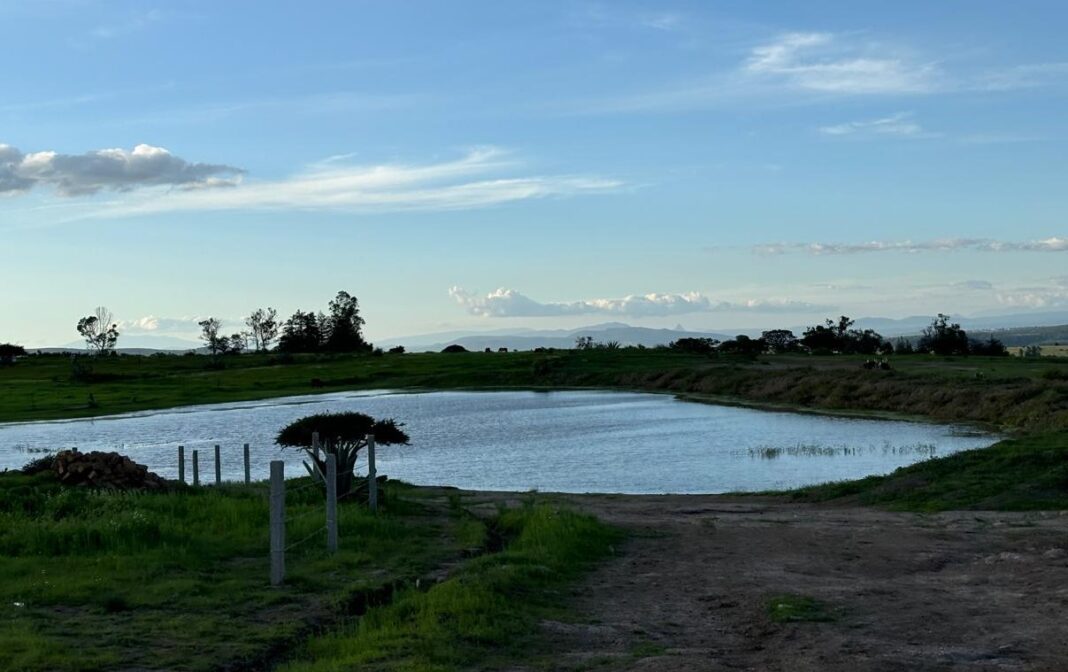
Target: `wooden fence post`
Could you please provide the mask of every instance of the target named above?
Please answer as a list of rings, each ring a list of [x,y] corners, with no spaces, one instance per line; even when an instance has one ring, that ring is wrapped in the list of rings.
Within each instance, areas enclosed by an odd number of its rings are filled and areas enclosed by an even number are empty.
[[[337,464],[336,455],[332,454],[325,455],[326,463],[326,512],[327,546],[328,551],[332,553],[336,552],[338,548],[337,493]]]
[[[243,448],[244,480],[246,485],[250,483],[250,447],[248,443],[244,443]]]
[[[178,479],[181,483],[185,483],[185,450],[183,445],[178,445]]]
[[[220,445],[216,444],[214,447],[215,485],[221,485],[221,456]]]
[[[284,461],[271,461],[270,466],[270,496],[269,500],[270,512],[270,579],[271,585],[279,585],[283,582],[285,574],[285,488]]]
[[[192,454],[192,466],[193,486],[199,486],[199,472],[198,451],[193,449]]]
[[[378,505],[375,454],[375,438],[373,434],[367,434],[366,437],[368,452],[368,502],[371,512],[377,512]]]

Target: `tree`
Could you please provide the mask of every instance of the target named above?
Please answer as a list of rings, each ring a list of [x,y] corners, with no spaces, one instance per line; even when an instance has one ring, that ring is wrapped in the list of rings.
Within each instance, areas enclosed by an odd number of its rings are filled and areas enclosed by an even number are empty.
[[[991,335],[985,340],[969,339],[969,350],[970,354],[981,356],[1008,356],[1009,352],[1003,342]]]
[[[799,342],[797,338],[791,330],[783,329],[767,330],[762,333],[761,338],[772,352],[781,354],[782,353],[794,352],[798,350]]]
[[[246,332],[232,334],[229,338],[223,337],[221,340],[224,347],[223,354],[230,354],[239,355],[247,349],[250,335]]]
[[[463,346],[459,344],[450,344],[442,349],[441,353],[465,353],[469,351]]]
[[[257,352],[269,350],[272,343],[278,336],[279,324],[277,320],[277,311],[273,308],[269,307],[265,309],[257,309],[245,319],[245,323],[249,330],[254,347]]]
[[[282,334],[279,340],[278,349],[284,352],[294,353],[311,352],[318,352],[322,347],[324,339],[322,325],[325,320],[321,315],[317,317],[314,313],[297,310],[285,323],[282,328]]]
[[[801,344],[811,352],[819,354],[822,353],[830,354],[839,350],[840,343],[840,339],[836,328],[831,320],[827,320],[825,325],[816,325],[805,330],[801,339]]]
[[[940,313],[925,330],[919,340],[917,349],[921,352],[933,353],[939,355],[967,355],[969,351],[969,344],[966,331],[957,323],[950,323],[950,316]]]
[[[371,346],[363,339],[362,328],[365,322],[359,314],[359,306],[357,298],[344,291],[339,291],[335,298],[329,304],[329,314],[326,319],[325,344],[326,349],[335,352],[353,352],[370,350]]]
[[[7,343],[2,343],[0,346],[0,365],[13,365],[15,362],[17,357],[25,356],[27,354],[23,346]]]
[[[225,353],[229,345],[227,337],[220,337],[219,332],[221,325],[220,320],[210,317],[197,323],[201,328],[201,340],[203,340],[211,355],[215,356],[221,354]]]
[[[293,422],[281,430],[276,439],[277,445],[298,449],[305,452],[312,464],[304,463],[312,477],[318,478],[326,473],[325,455],[317,455],[314,450],[313,434],[318,433],[322,450],[327,454],[335,454],[337,464],[337,492],[340,497],[351,491],[355,474],[355,466],[358,454],[367,444],[366,435],[373,434],[377,445],[409,444],[409,437],[393,419],[377,420],[365,414],[353,412],[319,414],[305,417]]]
[[[753,339],[746,335],[738,335],[735,339],[726,341],[720,344],[719,349],[722,352],[733,353],[751,357],[754,357],[765,352],[767,348],[766,342],[762,339]]]
[[[915,353],[915,349],[909,339],[903,337],[899,337],[894,346],[894,354],[911,354]]]
[[[96,308],[95,314],[81,318],[78,322],[76,328],[78,332],[86,341],[88,350],[92,353],[98,355],[106,355],[113,351],[120,335],[112,314],[107,308],[101,306]]]
[[[697,354],[711,354],[715,352],[716,346],[720,343],[719,339],[698,337],[684,337],[672,342],[668,344],[669,349],[681,352]]]
[[[593,349],[594,345],[594,340],[592,336],[578,336],[575,341],[575,349],[582,350],[588,350]]]

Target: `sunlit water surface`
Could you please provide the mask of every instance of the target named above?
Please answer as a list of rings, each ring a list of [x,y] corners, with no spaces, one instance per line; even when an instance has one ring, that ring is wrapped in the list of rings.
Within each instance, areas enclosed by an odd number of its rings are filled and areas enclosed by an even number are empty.
[[[287,476],[303,475],[300,454],[277,447],[272,440],[282,426],[304,415],[330,411],[357,411],[404,422],[412,445],[380,447],[378,454],[379,473],[417,484],[433,484],[492,490],[645,493],[712,493],[777,489],[884,473],[919,460],[992,444],[997,437],[954,426],[774,412],[687,402],[665,395],[603,391],[394,393],[386,391],[321,395],[192,407],[87,420],[0,424],[0,469],[19,467],[43,450],[72,447],[82,450],[118,450],[169,479],[177,476],[177,444],[199,452],[201,479],[209,482],[214,479],[213,445],[221,444],[223,480],[242,478],[241,443],[251,443],[253,479],[266,478],[270,460],[285,459]]]

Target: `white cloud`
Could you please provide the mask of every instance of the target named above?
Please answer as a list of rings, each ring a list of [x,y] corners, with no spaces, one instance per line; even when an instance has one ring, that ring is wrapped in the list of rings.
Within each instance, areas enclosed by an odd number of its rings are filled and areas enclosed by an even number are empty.
[[[935,134],[925,132],[921,125],[911,119],[912,114],[903,112],[886,117],[862,121],[856,121],[821,127],[819,131],[824,135],[837,136],[892,136],[918,138],[923,137],[931,137]]]
[[[930,92],[935,89],[939,73],[933,65],[916,62],[908,58],[888,52],[883,46],[871,44],[858,45],[845,43],[837,36],[827,33],[789,33],[772,42],[753,48],[744,70],[753,75],[775,79],[797,88],[820,92],[850,94],[885,94]]]
[[[68,196],[90,195],[102,191],[124,192],[147,187],[175,187],[185,190],[222,186],[232,186],[239,182],[243,170],[231,166],[215,164],[191,163],[172,154],[165,149],[144,144],[138,145],[132,150],[116,149],[97,150],[78,155],[70,155],[47,151],[25,154],[13,146],[0,144],[0,195],[24,193],[38,186],[54,188],[59,195]]]
[[[751,248],[756,254],[773,255],[791,253],[806,253],[814,255],[839,255],[882,252],[914,253],[940,251],[1023,252],[1068,252],[1068,238],[1051,237],[1046,239],[1027,241],[1001,241],[989,239],[969,239],[963,238],[922,241],[873,241],[861,243],[836,243],[814,242],[762,244]]]
[[[280,210],[363,212],[470,209],[516,201],[610,191],[623,185],[616,180],[578,175],[514,175],[519,164],[500,150],[492,147],[475,149],[458,159],[423,165],[389,165],[357,166],[345,165],[335,160],[315,165],[307,172],[283,179],[270,181],[248,181],[227,190],[173,192],[105,207],[95,214],[113,216],[171,211]]]
[[[121,334],[130,335],[164,335],[191,338],[199,337],[201,330],[199,322],[208,318],[207,316],[160,317],[153,315],[149,315],[133,319],[116,321]],[[245,328],[243,319],[239,319],[214,316],[221,321],[222,329],[228,333],[241,330]]]
[[[636,318],[678,315],[694,313],[739,311],[748,312],[791,312],[823,310],[829,307],[794,301],[778,300],[750,300],[739,302],[715,301],[697,292],[678,294],[662,294],[654,293],[611,299],[594,299],[570,302],[539,302],[513,289],[500,288],[483,296],[465,290],[459,287],[449,289],[449,296],[471,314],[487,317],[552,317],[599,314],[623,316]]]

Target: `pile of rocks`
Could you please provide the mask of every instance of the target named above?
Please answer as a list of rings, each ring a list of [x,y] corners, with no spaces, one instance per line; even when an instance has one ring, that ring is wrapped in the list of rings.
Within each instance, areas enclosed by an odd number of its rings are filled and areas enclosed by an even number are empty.
[[[115,452],[101,452],[97,451],[85,453],[70,450],[57,453],[53,459],[52,469],[64,485],[126,490],[140,489],[151,490],[166,488],[166,481],[148,470],[146,466],[135,463],[127,457]]]

